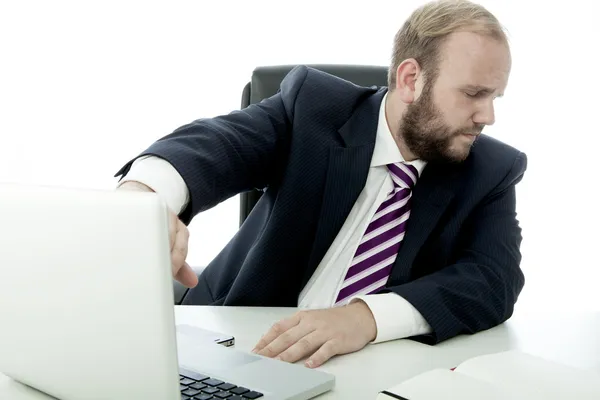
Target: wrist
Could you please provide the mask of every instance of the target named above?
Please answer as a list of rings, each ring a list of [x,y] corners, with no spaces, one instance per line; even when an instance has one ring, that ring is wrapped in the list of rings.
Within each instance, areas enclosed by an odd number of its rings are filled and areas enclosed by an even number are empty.
[[[369,343],[375,340],[377,336],[377,325],[373,314],[367,303],[360,299],[356,299],[346,306],[353,309],[352,313],[358,316],[358,322],[359,326],[366,336]]]

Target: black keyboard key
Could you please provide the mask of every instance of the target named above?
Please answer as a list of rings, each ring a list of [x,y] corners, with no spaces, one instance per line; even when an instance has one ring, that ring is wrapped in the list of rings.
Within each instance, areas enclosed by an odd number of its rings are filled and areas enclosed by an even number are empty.
[[[180,383],[180,391],[183,391],[188,389],[188,386],[182,385]]]
[[[228,390],[232,393],[236,395],[241,395],[249,391],[250,390],[243,387],[237,387],[233,389]]]
[[[208,386],[202,383],[195,383],[190,385],[189,386],[189,387],[194,389],[199,390],[203,389],[207,387]]]
[[[183,395],[186,395],[192,397],[200,393],[202,391],[189,388],[188,390],[182,392]]]
[[[244,399],[255,399],[259,398],[263,396],[263,394],[255,391],[249,391],[251,392],[244,393],[243,396]]]
[[[205,380],[201,383],[211,386],[218,386],[224,383],[225,382],[215,379],[211,379],[213,378]]]
[[[183,385],[187,386],[191,384],[195,383],[195,381],[191,379],[185,378],[184,378],[180,380],[180,384]]]
[[[210,400],[215,399],[212,395],[202,393],[204,394],[197,395],[193,397],[193,400]]]
[[[190,397],[182,394],[181,396],[181,400],[187,400],[191,399]]]
[[[202,381],[208,379],[209,377],[205,375],[191,371],[184,369],[180,368],[180,376],[185,376],[183,377],[189,378],[196,381]]]
[[[221,399],[226,399],[232,396],[231,392],[223,391],[222,392],[216,393],[214,395],[216,398]]]
[[[225,383],[220,385],[217,387],[225,391],[228,391],[236,387],[237,386],[229,383]]]
[[[202,390],[203,393],[207,393],[212,395],[213,394],[221,391],[219,389],[212,387],[208,387]]]

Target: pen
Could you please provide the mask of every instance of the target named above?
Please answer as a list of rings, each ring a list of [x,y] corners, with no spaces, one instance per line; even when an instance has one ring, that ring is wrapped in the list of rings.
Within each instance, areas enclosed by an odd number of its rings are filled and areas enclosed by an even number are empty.
[[[384,391],[380,392],[395,399],[402,400],[410,400],[406,398],[390,392],[384,390]]]

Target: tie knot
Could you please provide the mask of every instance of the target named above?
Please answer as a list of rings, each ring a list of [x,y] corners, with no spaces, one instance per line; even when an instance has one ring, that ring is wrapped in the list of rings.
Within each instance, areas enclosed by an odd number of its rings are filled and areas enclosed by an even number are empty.
[[[418,170],[413,166],[400,162],[398,163],[388,164],[387,166],[395,186],[398,187],[402,187],[412,189],[416,183],[418,176]]]

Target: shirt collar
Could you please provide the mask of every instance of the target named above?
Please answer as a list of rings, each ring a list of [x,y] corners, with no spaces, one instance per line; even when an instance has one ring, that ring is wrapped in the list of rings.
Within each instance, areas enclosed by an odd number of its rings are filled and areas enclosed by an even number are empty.
[[[422,160],[416,160],[408,162],[405,162],[392,135],[388,125],[385,110],[385,106],[388,93],[386,92],[382,100],[379,113],[378,123],[374,150],[370,166],[373,167],[381,166],[393,163],[404,162],[409,165],[413,165],[417,169],[420,176],[427,163]]]

